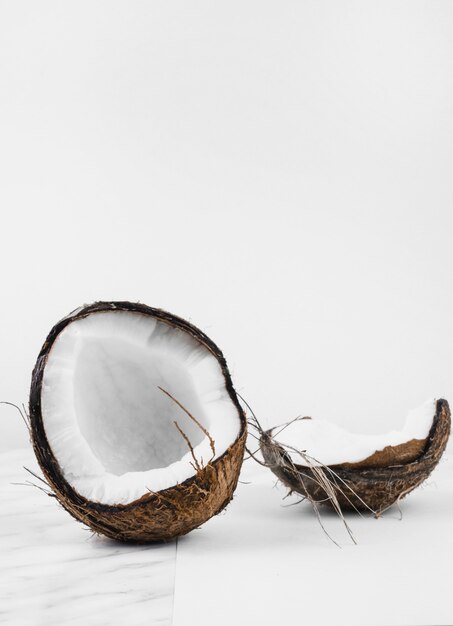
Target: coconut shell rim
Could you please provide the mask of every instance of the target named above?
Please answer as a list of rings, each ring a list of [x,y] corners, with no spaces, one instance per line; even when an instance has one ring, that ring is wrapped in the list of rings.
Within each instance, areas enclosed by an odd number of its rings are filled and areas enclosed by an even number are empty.
[[[89,500],[77,492],[63,475],[58,462],[54,455],[46,435],[42,417],[41,398],[42,378],[49,353],[56,338],[66,326],[77,320],[85,318],[91,314],[112,311],[123,311],[148,315],[186,332],[209,350],[218,361],[225,380],[225,387],[231,400],[237,409],[240,422],[240,429],[238,435],[223,454],[208,464],[214,466],[232,453],[235,448],[243,445],[247,429],[247,420],[243,409],[238,400],[224,355],[215,343],[201,330],[183,318],[162,309],[149,306],[139,302],[121,301],[99,301],[77,308],[57,322],[50,331],[38,355],[32,374],[29,401],[30,429],[32,443],[34,451],[42,470],[56,492],[65,499],[95,512],[112,513],[128,511],[147,506],[159,495],[164,496],[176,488],[189,487],[198,478],[196,473],[183,481],[160,491],[145,494],[129,503],[111,505]]]
[[[385,473],[389,470],[393,471],[398,468],[405,467],[420,463],[420,461],[429,451],[433,443],[443,410],[446,409],[448,416],[450,413],[449,405],[447,400],[441,398],[436,400],[436,411],[428,434],[426,438],[426,443],[421,453],[413,461],[397,463],[384,466],[353,467],[354,465],[363,463],[368,459],[374,455],[372,455],[360,461],[354,462],[345,461],[341,463],[325,465],[334,471],[338,469],[345,473],[366,475],[367,472],[371,472],[375,475],[381,472]],[[272,431],[276,428],[274,427],[265,431],[261,438],[265,443],[276,446],[281,445],[277,442],[272,440]],[[309,470],[309,466],[291,462],[291,466],[299,471]],[[388,446],[392,448],[397,446]]]

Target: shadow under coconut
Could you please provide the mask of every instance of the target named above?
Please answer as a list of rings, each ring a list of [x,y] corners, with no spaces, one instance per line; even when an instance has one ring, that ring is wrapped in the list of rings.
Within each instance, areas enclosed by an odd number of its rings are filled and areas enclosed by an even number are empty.
[[[122,541],[93,533],[87,528],[87,532],[91,534],[89,538],[95,550],[110,552],[113,554],[130,554],[136,552],[148,552],[157,553],[165,548],[168,549],[168,547],[173,545],[176,550],[177,540],[175,539],[166,541],[160,540],[146,543],[140,542]]]

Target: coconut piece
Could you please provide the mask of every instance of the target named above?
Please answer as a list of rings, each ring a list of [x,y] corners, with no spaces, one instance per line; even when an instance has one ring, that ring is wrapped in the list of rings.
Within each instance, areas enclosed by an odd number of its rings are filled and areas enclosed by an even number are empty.
[[[316,420],[300,420],[298,425],[292,424],[277,434],[271,429],[261,434],[260,446],[266,464],[287,487],[316,503],[329,505],[335,507],[337,502],[341,509],[370,510],[379,514],[421,484],[431,473],[439,461],[448,441],[451,423],[449,406],[446,400],[429,401],[409,414],[403,429],[380,436],[353,435],[325,422],[316,425]],[[330,488],[326,490],[325,478]],[[291,434],[296,435],[293,442]]]
[[[33,372],[30,396],[30,417],[32,441],[35,453],[49,486],[65,509],[96,532],[118,540],[143,542],[169,539],[189,532],[223,509],[232,498],[242,462],[246,433],[246,419],[237,399],[224,357],[219,349],[204,333],[188,322],[167,312],[137,303],[123,302],[99,302],[78,309],[56,324],[44,343]]]

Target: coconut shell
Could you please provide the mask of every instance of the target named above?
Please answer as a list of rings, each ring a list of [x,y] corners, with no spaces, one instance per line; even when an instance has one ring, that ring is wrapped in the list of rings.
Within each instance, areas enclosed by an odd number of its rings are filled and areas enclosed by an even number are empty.
[[[165,311],[138,303],[124,302],[98,302],[76,310],[56,324],[50,332],[39,354],[32,376],[29,406],[30,412],[31,439],[36,457],[49,486],[61,505],[76,519],[91,528],[94,532],[120,541],[145,542],[168,540],[185,534],[198,527],[214,515],[220,512],[231,500],[236,487],[243,458],[246,436],[246,417],[238,401],[226,363],[221,351],[204,333],[190,323]],[[57,336],[70,323],[94,313],[114,310],[137,312],[154,317],[188,333],[205,346],[216,358],[220,365],[225,381],[226,390],[237,409],[241,422],[240,434],[223,455],[202,468],[192,477],[182,483],[156,493],[150,493],[128,504],[108,505],[87,500],[77,492],[65,478],[46,437],[41,408],[41,389],[46,359]]]
[[[438,463],[447,444],[451,426],[451,419],[449,406],[447,400],[439,399],[436,405],[436,411],[428,437],[424,440],[413,440],[398,446],[389,446],[382,450],[359,462],[333,465],[323,469],[332,484],[341,509],[371,510],[379,514],[401,499],[426,480]],[[320,486],[312,469],[308,467],[294,463],[285,449],[273,439],[272,429],[261,434],[260,446],[265,462],[274,473],[290,490],[319,503],[332,506],[332,501],[324,489]]]

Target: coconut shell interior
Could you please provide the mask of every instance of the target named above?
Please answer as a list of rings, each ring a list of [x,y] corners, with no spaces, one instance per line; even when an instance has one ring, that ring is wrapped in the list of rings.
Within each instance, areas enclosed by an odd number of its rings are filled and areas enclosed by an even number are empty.
[[[386,467],[397,464],[398,465],[409,463],[414,461],[420,457],[425,449],[428,441],[428,437],[424,439],[411,439],[410,441],[394,446],[387,446],[382,450],[377,451],[362,461],[351,463],[343,463],[331,467],[340,467],[346,469],[352,469],[379,468]]]
[[[183,535],[198,527],[225,507],[231,499],[237,483],[243,458],[246,436],[246,418],[237,398],[225,360],[221,351],[203,332],[188,322],[167,312],[138,303],[122,302],[99,302],[77,310],[62,320],[52,329],[43,346],[33,370],[29,404],[32,442],[35,454],[45,477],[54,495],[62,506],[76,519],[85,524],[95,532],[120,541],[145,542],[167,540]],[[108,505],[88,500],[75,491],[65,478],[46,437],[41,408],[41,388],[46,360],[55,339],[67,324],[96,312],[114,310],[145,313],[164,321],[188,333],[207,348],[217,358],[225,380],[225,387],[231,400],[237,408],[241,424],[239,435],[222,456],[210,462],[196,471],[192,477],[182,483],[156,493],[149,493],[128,504]]]
[[[371,510],[379,514],[420,485],[431,473],[439,461],[446,447],[450,432],[451,424],[450,410],[447,400],[441,399],[436,402],[436,411],[428,437],[423,440],[413,440],[397,446],[389,446],[375,453],[366,459],[356,463],[345,463],[331,466],[324,469],[335,491],[336,496],[342,509]],[[332,501],[320,484],[311,468],[294,463],[282,446],[275,442],[272,437],[272,431],[267,431],[261,435],[260,446],[265,462],[274,473],[290,490],[319,503],[332,506]]]

